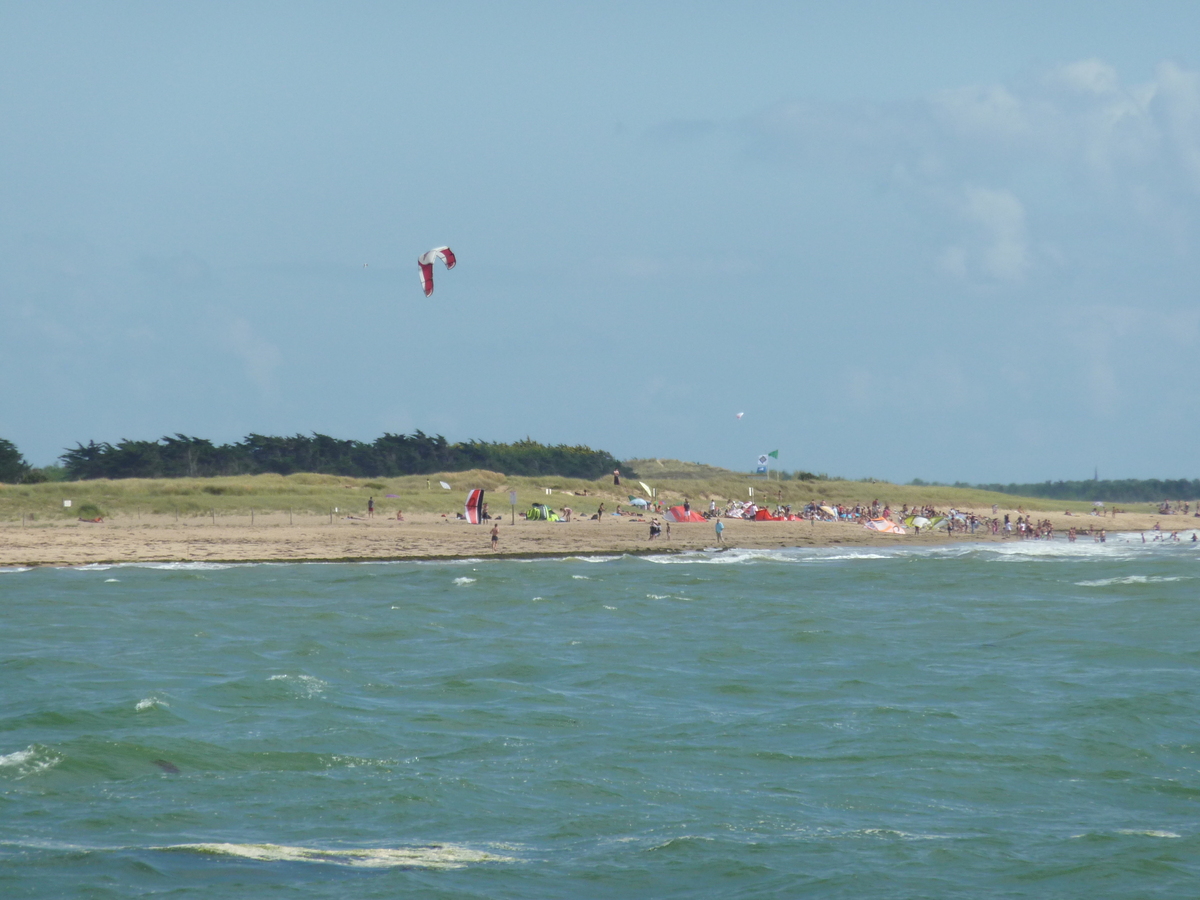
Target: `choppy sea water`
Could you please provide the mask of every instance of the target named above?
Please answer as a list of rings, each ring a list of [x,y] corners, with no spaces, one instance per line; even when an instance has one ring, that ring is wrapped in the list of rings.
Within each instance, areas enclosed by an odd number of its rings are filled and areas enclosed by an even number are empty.
[[[1033,543],[902,550],[725,551],[662,557],[390,564],[158,565],[0,571],[0,897],[447,897],[511,898],[754,897],[908,898],[1183,897],[1200,895],[1200,556],[1196,545],[1117,542]]]

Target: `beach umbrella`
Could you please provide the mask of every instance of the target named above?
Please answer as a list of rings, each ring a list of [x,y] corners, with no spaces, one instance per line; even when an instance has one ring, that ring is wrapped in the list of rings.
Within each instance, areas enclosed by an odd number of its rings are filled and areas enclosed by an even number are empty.
[[[440,481],[439,483],[442,488],[446,490],[451,490],[451,486],[447,483],[444,481]]]
[[[644,498],[630,496],[629,501],[630,505],[642,508],[648,508],[649,504]]]
[[[643,489],[649,497],[653,497],[653,492],[651,488],[643,482],[639,482],[639,484]]]

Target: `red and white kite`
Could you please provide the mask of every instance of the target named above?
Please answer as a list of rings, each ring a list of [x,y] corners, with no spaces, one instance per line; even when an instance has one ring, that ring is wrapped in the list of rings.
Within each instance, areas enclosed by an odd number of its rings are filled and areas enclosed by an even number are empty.
[[[453,252],[449,247],[443,246],[432,249],[419,257],[418,262],[420,273],[420,277],[425,296],[430,296],[434,291],[433,278],[434,262],[439,258],[444,262],[447,269],[453,269],[457,261]]]

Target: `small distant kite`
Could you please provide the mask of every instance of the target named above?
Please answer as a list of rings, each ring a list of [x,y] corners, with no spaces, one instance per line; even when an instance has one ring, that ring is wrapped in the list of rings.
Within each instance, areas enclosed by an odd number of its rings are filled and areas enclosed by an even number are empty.
[[[456,264],[456,258],[452,250],[447,245],[433,249],[419,257],[418,262],[420,273],[420,278],[425,296],[430,296],[434,291],[433,274],[434,264],[437,259],[442,259],[447,269],[453,269]]]
[[[739,420],[744,416],[744,412],[738,412],[735,418]]]

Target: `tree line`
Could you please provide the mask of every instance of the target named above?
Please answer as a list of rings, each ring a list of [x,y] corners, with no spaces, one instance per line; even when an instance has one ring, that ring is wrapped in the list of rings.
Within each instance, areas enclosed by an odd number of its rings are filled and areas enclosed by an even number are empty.
[[[1021,496],[1060,500],[1118,502],[1130,503],[1141,502],[1160,502],[1166,500],[1189,500],[1200,498],[1200,480],[1125,479],[1121,480],[1092,480],[1047,482],[1034,484],[981,484],[972,486],[979,489]]]
[[[91,441],[66,450],[60,458],[66,479],[72,480],[225,476],[268,473],[287,474],[306,472],[354,477],[388,477],[483,469],[519,476],[557,476],[595,480],[622,466],[612,454],[580,445],[545,445],[529,439],[512,443],[478,441],[450,443],[441,435],[429,436],[418,430],[410,435],[386,433],[372,442],[340,439],[317,433],[281,437],[253,434],[234,444],[218,444],[203,438],[178,434],[153,441],[123,440],[115,444]],[[11,443],[0,438],[0,481],[39,480]],[[7,464],[5,449],[11,450]]]

